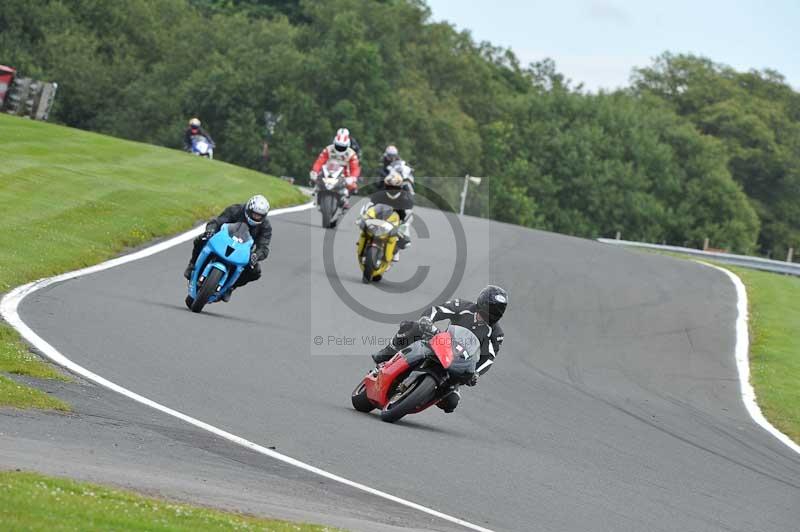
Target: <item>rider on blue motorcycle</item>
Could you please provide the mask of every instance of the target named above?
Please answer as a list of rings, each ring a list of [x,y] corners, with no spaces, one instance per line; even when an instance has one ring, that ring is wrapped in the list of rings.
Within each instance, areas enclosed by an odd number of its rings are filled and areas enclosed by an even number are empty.
[[[259,262],[268,258],[272,232],[271,224],[267,218],[270,207],[268,200],[263,195],[255,195],[249,199],[246,204],[235,204],[228,207],[218,216],[206,224],[205,232],[195,239],[191,258],[184,274],[185,279],[190,279],[195,266],[195,262],[207,240],[217,233],[223,224],[230,223],[246,222],[249,227],[249,231],[254,243],[251,253],[249,266],[245,268],[231,290],[222,295],[222,301],[228,302],[234,289],[261,278],[261,268]]]

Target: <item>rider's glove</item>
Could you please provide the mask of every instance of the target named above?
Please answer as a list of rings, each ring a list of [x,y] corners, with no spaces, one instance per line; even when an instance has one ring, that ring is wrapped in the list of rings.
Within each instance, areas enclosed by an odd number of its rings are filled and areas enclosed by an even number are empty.
[[[476,372],[477,373],[473,373],[470,379],[470,380],[465,383],[468,386],[474,386],[477,384],[478,380],[478,375],[480,375]]]
[[[419,318],[418,322],[419,329],[423,337],[428,338],[434,336],[436,332],[436,328],[430,318],[426,316],[422,316],[424,317]]]
[[[311,181],[311,182],[315,182],[318,176],[318,172],[312,170],[312,171],[309,172],[309,177]]]
[[[251,267],[253,267],[257,264],[258,260],[258,257],[256,253],[251,253],[249,262]]]
[[[207,240],[211,238],[215,235],[216,231],[215,229],[207,227],[204,233],[203,238],[205,240]]]

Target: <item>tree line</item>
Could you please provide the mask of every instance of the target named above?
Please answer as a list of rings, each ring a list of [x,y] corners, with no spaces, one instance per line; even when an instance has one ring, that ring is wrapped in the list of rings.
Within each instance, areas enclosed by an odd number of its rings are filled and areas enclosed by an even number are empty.
[[[128,0],[119,3],[88,0],[5,0],[0,15],[0,61],[15,66],[28,75],[60,82],[52,119],[76,127],[178,149],[187,118],[198,115],[217,141],[216,155],[223,160],[280,175],[305,176],[314,157],[339,126],[348,126],[364,148],[364,165],[374,174],[384,145],[395,143],[421,176],[487,176],[483,185],[469,194],[466,212],[502,221],[587,237],[622,235],[628,239],[698,246],[708,237],[715,247],[782,257],[788,247],[800,248],[800,97],[777,71],[739,72],[700,56],[664,54],[634,73],[629,89],[593,94],[567,80],[550,60],[522,66],[511,51],[472,39],[470,33],[433,20],[422,0]],[[452,206],[458,206],[459,182],[444,183],[442,192]],[[270,161],[262,159],[262,142],[270,141]]]

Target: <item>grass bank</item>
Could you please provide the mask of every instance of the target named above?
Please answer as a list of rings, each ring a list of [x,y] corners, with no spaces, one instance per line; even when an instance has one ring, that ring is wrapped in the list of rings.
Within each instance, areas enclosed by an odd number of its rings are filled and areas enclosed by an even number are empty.
[[[92,484],[42,476],[34,473],[0,471],[0,520],[5,530],[50,531],[81,530],[86,531],[129,530],[165,531],[205,531],[250,530],[284,532],[334,532],[331,528],[263,519],[145,497],[130,492],[102,487]]]
[[[217,213],[230,203],[243,201],[252,194],[261,193],[268,197],[274,208],[303,202],[303,195],[288,183],[267,175],[219,162],[201,159],[181,152],[0,114],[0,203],[3,213],[3,229],[0,233],[0,293],[27,282],[98,263],[114,256],[127,248],[187,229],[197,221]],[[13,330],[0,323],[0,406],[69,409],[66,404],[36,390],[19,384],[1,374],[16,374],[47,378],[63,378],[51,367],[28,353]]]

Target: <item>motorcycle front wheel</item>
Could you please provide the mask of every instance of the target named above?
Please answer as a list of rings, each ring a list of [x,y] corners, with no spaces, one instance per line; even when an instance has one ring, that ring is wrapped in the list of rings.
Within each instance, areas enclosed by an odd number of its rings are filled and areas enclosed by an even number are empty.
[[[322,226],[325,228],[333,228],[332,220],[337,207],[337,200],[332,194],[325,194],[320,200],[320,208],[322,216]]]
[[[213,267],[207,278],[203,282],[198,291],[197,296],[194,300],[191,306],[192,312],[199,313],[207,303],[209,298],[215,293],[223,274],[223,272],[216,268]]]
[[[367,413],[372,411],[375,407],[372,402],[368,398],[366,392],[366,387],[363,380],[353,391],[351,397],[351,401],[353,406],[357,411]]]
[[[417,381],[402,392],[392,397],[381,412],[381,420],[392,423],[399,420],[406,415],[414,412],[419,408],[429,403],[434,399],[436,391],[436,383],[434,378],[429,375],[425,375],[417,380]]]
[[[377,246],[369,246],[365,251],[365,256],[363,276],[363,282],[368,283],[372,282],[374,273],[378,268],[378,264],[381,251]]]

